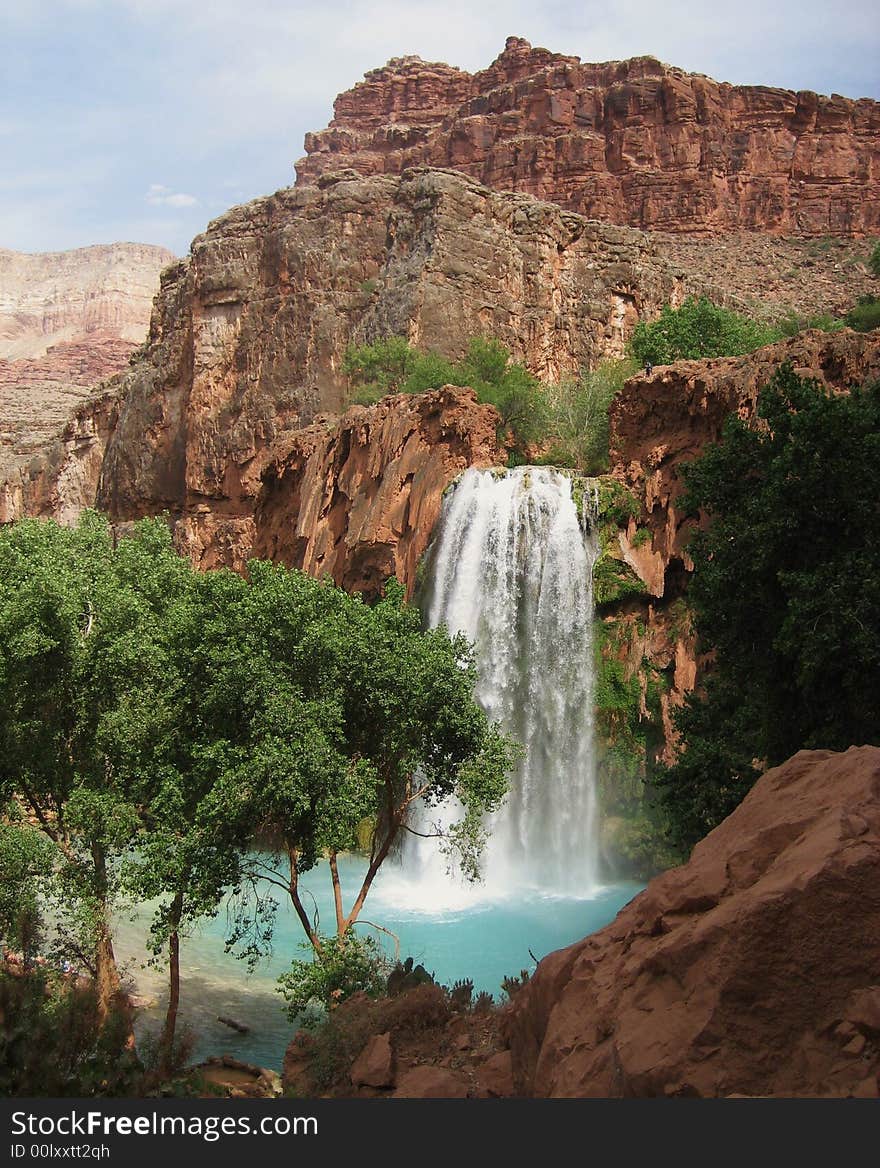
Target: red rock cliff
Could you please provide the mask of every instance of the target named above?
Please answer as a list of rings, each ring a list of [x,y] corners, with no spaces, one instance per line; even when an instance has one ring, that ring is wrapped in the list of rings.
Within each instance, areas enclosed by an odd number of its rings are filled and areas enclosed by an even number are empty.
[[[613,1096],[850,1095],[877,1097],[880,1066],[880,748],[864,746],[840,754],[806,750],[764,775],[736,811],[696,846],[689,862],[654,879],[604,930],[545,958],[513,1004],[510,1037],[518,1094],[557,1097]]]
[[[317,424],[292,436],[290,452],[268,470],[256,509],[254,555],[302,568],[316,577],[328,574],[345,589],[375,596],[389,577],[395,576],[413,590],[419,562],[439,517],[443,492],[453,479],[469,466],[493,466],[505,461],[496,441],[497,413],[493,407],[478,404],[472,390],[450,387],[417,396],[398,395],[370,407],[353,407],[338,421]]]
[[[606,650],[622,661],[627,677],[640,676],[643,696],[651,668],[667,678],[659,698],[663,737],[660,756],[669,763],[675,754],[676,735],[672,723],[672,710],[696,684],[700,662],[696,641],[680,605],[692,566],[685,547],[696,520],[681,513],[678,500],[683,488],[681,465],[697,457],[706,446],[719,440],[725,418],[733,411],[746,419],[754,416],[758,393],[783,361],[789,360],[799,374],[814,377],[835,393],[880,378],[880,332],[862,334],[845,330],[835,333],[811,331],[740,357],[680,362],[654,369],[650,377],[642,373],[628,381],[610,410],[612,474],[636,496],[643,511],[620,535],[619,557],[644,581],[646,597],[609,607],[601,614],[606,623]],[[650,532],[650,540],[635,536],[638,529]]]
[[[299,184],[313,184],[324,172],[348,165],[361,174],[399,173],[413,164],[455,168],[496,189],[526,192],[603,221],[678,232],[720,232],[746,230],[812,235],[871,235],[880,229],[880,103],[759,86],[735,86],[685,72],[649,57],[595,65],[535,48],[513,36],[492,66],[475,74],[409,57],[395,59],[337,98],[330,127],[305,138],[306,157],[296,164]]]
[[[412,170],[400,177],[335,177],[314,187],[291,189],[230,211],[193,242],[191,257],[164,272],[146,350],[118,384],[118,420],[107,444],[96,501],[117,521],[168,510],[185,532],[185,544],[198,563],[238,563],[246,551],[263,474],[291,451],[290,435],[311,425],[317,415],[344,408],[347,385],[340,366],[347,344],[398,332],[416,343],[458,358],[472,336],[490,332],[536,373],[550,380],[621,352],[635,322],[689,290],[682,273],[663,258],[648,236],[634,229],[598,224],[526,196],[497,193],[455,172]],[[292,500],[290,465],[281,477]]]

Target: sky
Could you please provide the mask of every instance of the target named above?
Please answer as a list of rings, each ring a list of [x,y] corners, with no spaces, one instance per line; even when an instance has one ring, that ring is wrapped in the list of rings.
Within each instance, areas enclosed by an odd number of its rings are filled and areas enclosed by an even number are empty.
[[[49,251],[117,241],[155,242],[182,256],[211,219],[233,205],[292,184],[305,133],[328,124],[335,95],[393,56],[415,54],[475,71],[495,59],[509,34],[589,62],[645,55],[731,83],[761,84],[880,99],[880,18],[875,0],[848,0],[839,7],[827,0],[740,0],[723,6],[680,0],[582,0],[567,3],[508,0],[337,0],[306,4],[296,0],[0,0],[0,246],[22,251]]]

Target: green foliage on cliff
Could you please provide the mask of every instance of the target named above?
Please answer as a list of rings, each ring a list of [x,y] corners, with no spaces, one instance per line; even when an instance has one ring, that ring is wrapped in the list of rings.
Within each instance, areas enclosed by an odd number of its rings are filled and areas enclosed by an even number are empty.
[[[611,868],[621,875],[646,879],[680,859],[668,843],[666,818],[651,788],[652,755],[663,739],[660,693],[668,680],[641,657],[635,640],[640,634],[636,624],[625,617],[612,617],[597,622],[595,638],[596,691],[595,698],[598,761],[597,772],[603,820],[603,848]]]
[[[867,332],[880,327],[880,298],[869,295],[859,297],[857,304],[848,312],[845,322],[849,327],[857,331]]]
[[[551,444],[547,453],[538,462],[575,468],[591,476],[607,472],[609,459],[609,412],[611,404],[622,388],[624,383],[635,371],[635,363],[628,359],[603,361],[595,370],[582,372],[577,378],[570,378],[547,388],[547,427]]]
[[[847,322],[828,313],[822,313],[809,316],[804,316],[791,310],[783,316],[775,323],[782,337],[792,337],[805,330],[816,329],[827,332],[836,332],[846,327]]]
[[[800,378],[784,364],[759,396],[758,415],[766,425],[751,428],[734,415],[725,424],[722,440],[688,468],[686,506],[705,509],[712,521],[708,530],[696,534],[689,549],[696,565],[689,595],[701,649],[714,652],[716,660],[703,692],[690,697],[677,722],[687,748],[663,780],[664,800],[678,844],[689,847],[735,808],[765,766],[777,765],[801,748],[841,749],[878,739],[880,700],[880,517],[874,485],[880,480],[880,387],[876,384],[829,396],[817,382]]]
[[[649,362],[655,365],[670,364],[678,360],[741,355],[779,339],[781,334],[778,328],[759,323],[731,310],[719,307],[706,298],[689,297],[679,308],[664,307],[659,318],[651,322],[639,321],[630,342],[630,353],[641,366]]]
[[[522,365],[512,360],[509,350],[496,339],[480,337],[470,339],[465,357],[454,362],[433,351],[419,352],[402,337],[393,336],[347,349],[342,368],[349,379],[352,404],[370,405],[391,393],[422,393],[448,384],[473,388],[479,401],[495,406],[500,413],[499,440],[509,443],[512,464],[522,463],[535,446],[547,446],[545,454],[535,457],[535,463],[575,468],[589,474],[603,473],[608,467],[609,407],[636,366],[631,358],[604,361],[596,369],[545,387]]]
[[[479,401],[495,406],[501,415],[500,438],[510,433],[514,450],[519,452],[543,438],[547,425],[547,403],[538,382],[522,365],[511,360],[510,352],[496,339],[471,338],[465,358],[454,363],[434,351],[418,352],[403,337],[391,336],[362,346],[349,346],[341,368],[350,378],[352,403],[371,404],[392,393],[421,393],[448,384],[473,388]]]

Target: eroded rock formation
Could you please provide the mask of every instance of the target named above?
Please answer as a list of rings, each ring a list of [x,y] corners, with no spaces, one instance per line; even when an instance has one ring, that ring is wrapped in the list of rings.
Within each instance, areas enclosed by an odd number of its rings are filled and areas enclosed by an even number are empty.
[[[805,750],[763,776],[737,810],[696,847],[689,862],[658,877],[603,930],[545,958],[513,1004],[509,1031],[517,1093],[541,1096],[877,1096],[880,1049],[880,749],[864,745],[841,754]]]
[[[646,234],[632,229],[598,224],[525,196],[495,193],[456,173],[413,170],[398,178],[338,177],[314,187],[283,191],[227,213],[194,242],[190,258],[165,271],[145,353],[119,383],[119,415],[104,460],[97,502],[118,521],[167,510],[181,525],[182,539],[200,563],[235,563],[245,554],[262,477],[277,460],[291,456],[291,435],[343,406],[348,386],[340,367],[346,344],[396,332],[454,358],[463,354],[469,338],[485,332],[497,337],[536,373],[550,380],[621,352],[635,321],[689,290],[682,274],[659,255]],[[315,548],[325,548],[325,536],[299,534]],[[307,434],[298,440],[302,449],[315,439]],[[284,522],[299,522],[291,509]]]
[[[318,577],[328,574],[345,589],[375,596],[389,577],[395,576],[413,590],[420,560],[428,544],[441,508],[442,494],[451,481],[469,466],[494,466],[505,460],[495,437],[499,418],[494,407],[478,404],[472,390],[450,387],[417,396],[397,395],[370,407],[353,407],[337,423],[318,423],[293,435],[290,452],[267,471],[256,511],[255,555],[299,567]]]
[[[0,509],[0,522],[21,514],[46,513],[52,491],[35,479],[29,464],[58,441],[69,444],[79,416],[79,428],[101,427],[101,406],[92,422],[78,412],[81,404],[92,396],[92,387],[125,367],[134,348],[145,339],[160,270],[175,258],[163,248],[131,243],[84,248],[62,253],[22,254],[0,249]],[[59,497],[60,513],[76,506],[75,497]]]
[[[605,606],[601,614],[606,626],[604,652],[622,662],[627,677],[640,677],[642,718],[654,717],[646,702],[649,679],[665,678],[657,696],[662,737],[658,756],[668,763],[674,756],[677,738],[672,719],[673,710],[694,687],[702,661],[682,599],[692,565],[685,548],[697,520],[683,513],[678,502],[683,486],[681,466],[697,457],[706,446],[719,440],[725,418],[734,411],[744,418],[754,417],[758,393],[783,361],[790,361],[799,374],[819,379],[832,392],[842,392],[880,377],[880,333],[824,332],[813,330],[740,357],[678,362],[631,378],[610,409],[612,474],[635,495],[643,510],[619,534],[618,556],[644,584],[644,596]]]
[[[697,457],[708,444],[718,441],[727,415],[753,418],[759,392],[782,362],[789,361],[797,373],[819,380],[831,392],[841,392],[880,378],[880,333],[830,332],[811,330],[741,357],[686,361],[654,368],[650,376],[641,373],[629,381],[610,409],[612,472],[643,502],[647,524],[651,532],[651,545],[629,550],[633,564],[658,598],[668,591],[676,595],[676,576],[690,565],[684,545],[695,521],[681,514],[676,503],[683,488],[681,466]],[[630,535],[635,534],[636,522],[630,524]]]
[[[751,230],[811,235],[867,235],[880,229],[880,103],[760,86],[736,86],[688,73],[647,56],[595,65],[535,47],[513,36],[490,68],[474,74],[414,57],[394,58],[337,99],[329,128],[305,137],[306,156],[297,165],[298,183],[312,183],[329,170],[349,165],[360,174],[397,174],[413,164],[455,168],[496,189],[522,191],[600,220],[668,231],[709,232]]]

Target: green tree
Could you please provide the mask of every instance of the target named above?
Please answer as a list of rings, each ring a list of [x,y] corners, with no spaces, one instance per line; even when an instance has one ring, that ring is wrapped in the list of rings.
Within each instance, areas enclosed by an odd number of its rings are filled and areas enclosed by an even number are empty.
[[[410,809],[418,798],[436,803],[455,795],[464,812],[446,842],[468,873],[475,876],[485,835],[481,818],[502,800],[515,751],[512,743],[493,726],[473,698],[475,675],[471,649],[461,637],[450,638],[444,629],[423,631],[418,611],[404,602],[402,586],[390,580],[384,598],[373,607],[327,584],[277,566],[254,562],[249,566],[250,584],[236,612],[233,640],[242,650],[215,664],[213,684],[242,704],[245,731],[234,746],[240,758],[215,796],[217,822],[259,824],[262,832],[278,840],[289,873],[282,879],[270,872],[264,874],[289,896],[306,935],[320,958],[323,938],[301,898],[300,877],[326,855],[334,897],[336,935],[343,939],[358,919],[378,871],[407,825]],[[338,866],[339,853],[355,847],[358,827],[367,818],[373,823],[367,872],[346,903]]]
[[[26,823],[14,822],[0,823],[0,872],[4,873],[0,887],[0,941],[4,946],[21,953],[25,970],[32,967],[41,931],[41,918],[39,896],[52,879],[57,863],[55,848],[43,834]],[[15,814],[14,806],[10,811]]]
[[[596,370],[582,372],[579,377],[565,380],[547,390],[548,430],[553,437],[551,448],[541,461],[548,463],[573,467],[592,475],[607,472],[609,457],[610,407],[626,381],[635,371],[635,363],[630,359],[603,361]]]
[[[651,322],[639,321],[630,342],[630,352],[639,364],[651,363],[657,365],[670,364],[678,360],[741,355],[779,339],[782,334],[779,329],[757,322],[730,310],[719,307],[706,298],[689,297],[679,308],[664,306],[658,319]]]
[[[405,337],[399,336],[389,336],[368,344],[357,346],[351,345],[347,348],[342,365],[342,371],[349,377],[353,390],[353,400],[359,404],[370,404],[389,394],[403,392],[406,380],[412,370],[417,355]]]
[[[845,322],[848,326],[856,331],[867,332],[880,327],[880,298],[870,295],[866,295],[859,298],[858,302],[847,314]]]
[[[816,381],[799,378],[786,363],[759,396],[757,427],[730,416],[721,440],[686,470],[687,506],[703,509],[711,524],[692,539],[690,549],[695,565],[689,592],[701,649],[715,655],[704,693],[691,696],[677,719],[686,746],[679,762],[662,778],[663,800],[681,845],[693,844],[735,807],[766,765],[776,765],[801,748],[839,749],[877,739],[880,702],[880,639],[876,628],[880,603],[880,511],[870,485],[880,476],[880,388],[876,383],[844,394],[828,394]]]
[[[466,355],[461,361],[453,362],[433,351],[421,353],[411,347],[403,337],[390,337],[365,345],[348,347],[342,370],[349,376],[353,402],[368,405],[393,392],[420,393],[448,384],[473,388],[479,401],[494,405],[500,413],[499,438],[510,440],[514,450],[520,454],[546,436],[548,419],[547,401],[538,381],[520,364],[512,361],[510,351],[495,339],[471,338]]]
[[[63,859],[58,875],[64,901],[78,906],[82,938],[92,957],[86,959],[95,974],[100,1012],[105,1018],[121,990],[110,932],[110,912],[119,889],[114,858],[129,847],[137,831],[137,808],[119,762],[129,749],[129,732],[140,716],[143,673],[137,654],[130,659],[131,673],[114,654],[105,619],[118,586],[111,569],[112,545],[106,523],[87,513],[73,531],[38,521],[24,521],[0,532],[0,799],[16,798]]]
[[[27,521],[0,532],[0,690],[2,694],[0,778],[4,795],[14,798],[35,820],[56,855],[54,894],[62,930],[96,980],[98,1008],[105,1019],[121,996],[111,933],[111,914],[121,896],[160,898],[150,937],[155,952],[168,951],[170,993],[159,1063],[170,1061],[179,998],[179,937],[182,926],[215,908],[240,871],[239,858],[247,839],[215,838],[201,811],[204,798],[224,769],[218,748],[228,730],[229,709],[207,720],[199,704],[206,656],[201,647],[215,610],[206,580],[173,550],[168,525],[159,519],[140,522],[131,536],[114,542],[106,521],[87,512],[72,531],[51,523]]]

